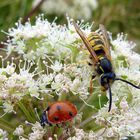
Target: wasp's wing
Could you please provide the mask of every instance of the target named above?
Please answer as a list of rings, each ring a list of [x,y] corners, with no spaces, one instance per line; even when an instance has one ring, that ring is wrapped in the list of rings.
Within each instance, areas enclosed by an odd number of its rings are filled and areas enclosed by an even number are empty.
[[[94,61],[94,63],[97,63],[98,62],[98,58],[96,54],[92,48],[92,47],[86,37],[77,24],[73,21],[73,24],[76,30],[76,31],[79,35],[84,43],[86,47],[90,53]]]
[[[102,33],[104,42],[105,44],[104,48],[106,55],[109,60],[111,60],[111,58],[110,45],[108,35],[106,30],[104,26],[105,25],[100,24],[100,27],[99,27]]]

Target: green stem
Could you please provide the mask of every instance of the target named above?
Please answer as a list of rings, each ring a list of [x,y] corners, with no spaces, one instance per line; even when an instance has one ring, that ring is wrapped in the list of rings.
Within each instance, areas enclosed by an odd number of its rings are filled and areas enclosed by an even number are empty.
[[[25,115],[28,121],[34,123],[35,121],[32,117],[30,113],[26,108],[22,102],[18,102],[18,105],[19,107]]]
[[[15,131],[15,126],[14,126],[5,120],[1,118],[0,119],[0,128],[8,132],[9,133],[13,133],[14,129]],[[23,137],[28,138],[28,136],[24,134],[21,136],[25,136]]]
[[[29,104],[28,109],[29,111],[30,109],[30,114],[34,119],[35,121],[37,117],[37,116],[35,112],[35,109],[30,105],[32,104]]]
[[[12,133],[14,130],[15,129],[11,128],[8,126],[4,124],[1,124],[0,122],[0,128],[7,131],[8,133]]]
[[[63,100],[64,101],[65,100],[67,95],[64,93],[59,96],[58,101],[62,101]]]
[[[38,66],[38,72],[44,70],[42,68],[42,64],[41,59],[40,57],[36,62]]]
[[[87,105],[84,103],[79,110],[78,113],[80,113]],[[89,103],[90,99],[91,100],[93,96],[93,93],[88,99],[86,102],[87,103]],[[94,108],[92,109],[96,110],[98,109]],[[91,104],[91,106],[92,106],[92,105]]]
[[[101,105],[101,97],[100,99],[101,95],[98,95],[99,100],[99,104],[100,110],[102,106]]]
[[[97,113],[93,115],[79,124],[78,127],[79,128],[83,127],[83,126],[91,121],[97,117]]]
[[[2,118],[0,118],[0,123],[4,124],[6,126],[7,125],[9,127],[14,128],[14,126],[4,119]]]

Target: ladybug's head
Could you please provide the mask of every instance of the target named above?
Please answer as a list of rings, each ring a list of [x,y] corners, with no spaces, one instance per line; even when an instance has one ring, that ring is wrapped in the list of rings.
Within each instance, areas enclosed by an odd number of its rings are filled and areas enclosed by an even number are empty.
[[[47,122],[48,122],[46,114],[46,112],[45,110],[42,114],[40,122],[41,126],[44,127]]]
[[[46,113],[46,112],[45,110],[42,114],[41,118],[40,123],[42,127],[45,127],[46,123],[47,124],[51,126],[52,124],[48,121]]]

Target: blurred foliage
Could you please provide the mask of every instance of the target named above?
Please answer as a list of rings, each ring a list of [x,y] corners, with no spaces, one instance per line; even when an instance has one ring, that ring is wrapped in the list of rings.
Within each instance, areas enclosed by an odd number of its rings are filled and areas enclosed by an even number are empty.
[[[105,25],[107,29],[111,31],[114,35],[120,32],[122,32],[127,33],[130,40],[134,40],[139,46],[140,44],[139,38],[140,36],[140,0],[98,0],[98,7],[93,13],[93,15],[89,21],[90,22],[94,21],[96,26],[95,25],[95,29],[101,23]],[[33,0],[0,0],[0,29],[6,31],[9,29],[7,28],[13,27],[15,22],[20,18],[24,18],[31,11],[32,7]],[[35,16],[43,12],[39,9],[37,9],[31,18],[31,22],[33,22],[35,18]],[[65,16],[61,17],[58,18],[60,19],[56,21],[60,23],[65,23]],[[51,21],[52,21],[56,15],[44,15]],[[5,34],[1,33],[0,35],[0,39],[1,41],[5,40],[6,36]]]
[[[120,32],[125,32],[123,33],[128,34],[128,38],[130,38],[130,40],[134,40],[138,45],[139,47],[140,43],[139,39],[140,37],[140,23],[139,25],[140,19],[140,1],[138,0],[122,0],[124,1],[118,0],[100,0],[99,2],[99,6],[96,12],[93,17],[94,19],[94,20],[97,24],[102,23],[105,25],[106,25],[107,29],[109,30],[114,34],[116,34]]]
[[[11,0],[13,1],[9,0],[0,0],[0,29],[5,31],[9,30],[7,29],[14,26],[12,25],[14,25],[16,21],[18,21],[20,17],[24,17],[30,10],[32,6],[32,0]],[[6,36],[5,34],[1,33],[0,36],[0,40],[3,40]]]

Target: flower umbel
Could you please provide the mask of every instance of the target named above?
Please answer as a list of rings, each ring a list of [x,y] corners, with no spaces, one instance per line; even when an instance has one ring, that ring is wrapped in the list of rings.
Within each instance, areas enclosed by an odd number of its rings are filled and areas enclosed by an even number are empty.
[[[68,25],[56,25],[55,20],[51,23],[41,15],[42,16],[37,17],[35,24],[33,26],[29,21],[24,25],[19,22],[17,23],[15,28],[11,28],[7,34],[11,36],[5,44],[7,47],[7,57],[1,59],[2,65],[0,69],[0,85],[1,93],[0,91],[1,106],[5,113],[9,113],[5,116],[3,114],[5,120],[10,118],[10,122],[15,122],[15,126],[13,131],[13,124],[9,125],[12,129],[7,129],[8,134],[2,130],[1,137],[6,139],[7,137],[11,138],[11,135],[13,135],[21,140],[45,140],[50,139],[86,140],[121,139],[125,137],[134,137],[139,138],[140,134],[139,132],[140,128],[139,120],[140,108],[139,110],[140,100],[139,90],[124,83],[116,81],[112,84],[113,102],[111,111],[108,113],[108,91],[105,92],[101,91],[101,88],[98,75],[92,82],[93,92],[90,96],[91,84],[91,76],[95,73],[94,66],[92,67],[87,64],[89,57],[89,53],[82,42],[79,36],[75,30],[72,23],[72,19],[68,18]],[[140,62],[139,64],[140,55],[132,50],[136,45],[126,39],[126,35],[119,34],[115,40],[110,35],[110,42],[112,45],[110,48],[112,60],[111,60],[116,77],[120,77],[133,83],[138,86],[140,82]],[[46,109],[50,103],[58,101],[64,101],[68,100],[76,105],[78,109],[78,114],[70,121],[51,126],[46,124],[44,128],[39,123],[41,114],[45,111],[48,113]],[[91,30],[91,25],[78,21],[77,23],[87,37]],[[14,59],[10,56],[16,54],[18,56]],[[13,117],[10,116],[12,111],[16,112]],[[7,62],[8,57],[11,58],[11,62]],[[24,123],[25,119],[32,123]],[[37,113],[34,108],[37,108],[39,115],[36,115]],[[54,116],[56,120],[60,119],[56,116]],[[7,125],[7,122],[3,121],[4,125]],[[57,107],[58,110],[61,110],[61,107]],[[0,120],[0,127],[3,126]],[[71,111],[68,115],[72,115]]]

